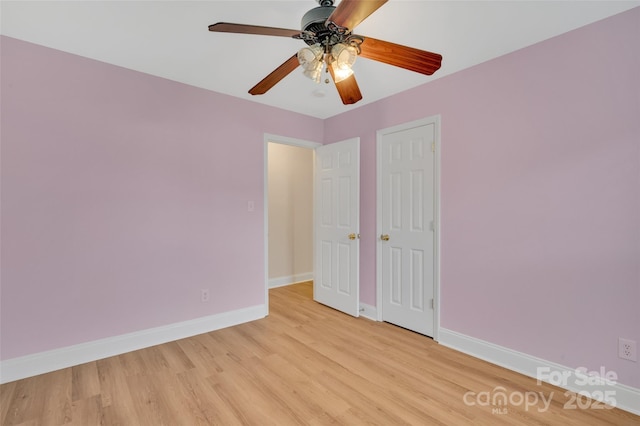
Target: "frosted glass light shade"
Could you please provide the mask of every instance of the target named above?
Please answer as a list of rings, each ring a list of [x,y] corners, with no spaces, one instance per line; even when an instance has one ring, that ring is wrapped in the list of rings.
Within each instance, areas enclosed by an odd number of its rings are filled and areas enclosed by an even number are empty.
[[[322,56],[324,52],[322,46],[315,44],[315,45],[307,47],[300,49],[297,55],[298,60],[300,64],[304,70],[312,70],[317,69],[318,63],[322,62]]]
[[[313,80],[317,83],[319,83],[321,79],[322,70],[323,66],[323,62],[318,62],[316,66],[316,68],[306,69],[303,71],[303,75]]]
[[[351,69],[356,60],[358,54],[356,48],[350,45],[343,43],[338,43],[331,49],[331,54],[338,69]]]
[[[337,83],[351,76],[353,73],[352,67],[358,55],[356,47],[343,43],[339,43],[332,47],[331,54],[333,61],[331,65],[333,70],[335,82]]]

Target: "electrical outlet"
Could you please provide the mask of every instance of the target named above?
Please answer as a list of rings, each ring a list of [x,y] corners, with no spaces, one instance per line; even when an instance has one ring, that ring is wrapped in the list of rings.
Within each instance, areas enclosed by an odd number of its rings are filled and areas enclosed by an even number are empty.
[[[209,300],[209,289],[202,289],[201,292],[201,302],[208,302]]]
[[[625,359],[633,361],[637,361],[636,341],[628,339],[619,338],[619,358]]]

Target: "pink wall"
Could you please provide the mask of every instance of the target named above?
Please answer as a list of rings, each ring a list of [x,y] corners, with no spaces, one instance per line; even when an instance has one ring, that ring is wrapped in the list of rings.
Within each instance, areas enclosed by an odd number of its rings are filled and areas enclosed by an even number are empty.
[[[264,303],[263,204],[263,132],[321,141],[323,121],[184,85],[12,39],[2,37],[2,187],[2,252],[1,359],[6,359],[182,321]],[[211,302],[200,303],[200,288],[211,288]],[[247,212],[247,200],[255,200],[256,212]]]
[[[640,388],[640,369],[637,363],[617,359],[617,337],[640,339],[640,7],[617,16],[430,83],[419,88],[325,120],[325,144],[356,136],[361,137],[361,235],[361,301],[375,305],[375,233],[376,229],[375,130],[440,113],[442,128],[441,176],[442,218],[441,325],[445,328],[567,366],[616,371],[622,383]]]

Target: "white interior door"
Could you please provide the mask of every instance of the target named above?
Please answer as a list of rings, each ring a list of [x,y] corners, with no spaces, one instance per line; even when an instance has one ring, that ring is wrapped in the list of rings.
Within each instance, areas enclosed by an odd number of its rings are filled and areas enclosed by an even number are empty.
[[[315,243],[314,252],[314,300],[353,316],[359,316],[359,147],[359,139],[355,138],[341,142],[321,146],[315,149],[314,191],[315,195],[314,212]]]
[[[434,324],[435,243],[434,234],[435,199],[435,154],[436,122],[425,123],[378,131],[379,205],[378,228],[380,232],[378,244],[380,266],[378,278],[381,282],[382,320],[392,323],[429,336],[433,336]]]

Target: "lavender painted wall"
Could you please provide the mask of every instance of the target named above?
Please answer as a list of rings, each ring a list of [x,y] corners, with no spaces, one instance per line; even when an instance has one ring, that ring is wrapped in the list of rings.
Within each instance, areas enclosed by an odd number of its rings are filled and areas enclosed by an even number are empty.
[[[2,36],[2,123],[1,136],[2,252],[1,359],[7,359],[264,303],[263,206],[263,132],[311,140],[322,138],[323,124],[320,120],[233,98],[8,38]],[[200,303],[201,288],[211,288],[211,302]],[[247,200],[255,201],[256,211],[247,213]]]
[[[442,218],[441,322],[443,327],[570,367],[605,368],[618,374],[622,383],[640,388],[640,364],[617,358],[617,337],[640,339],[640,7],[630,11],[433,82],[419,88],[326,120],[325,143],[357,136],[361,137],[361,235],[361,301],[375,305],[375,130],[440,113],[442,128],[441,174]]]

